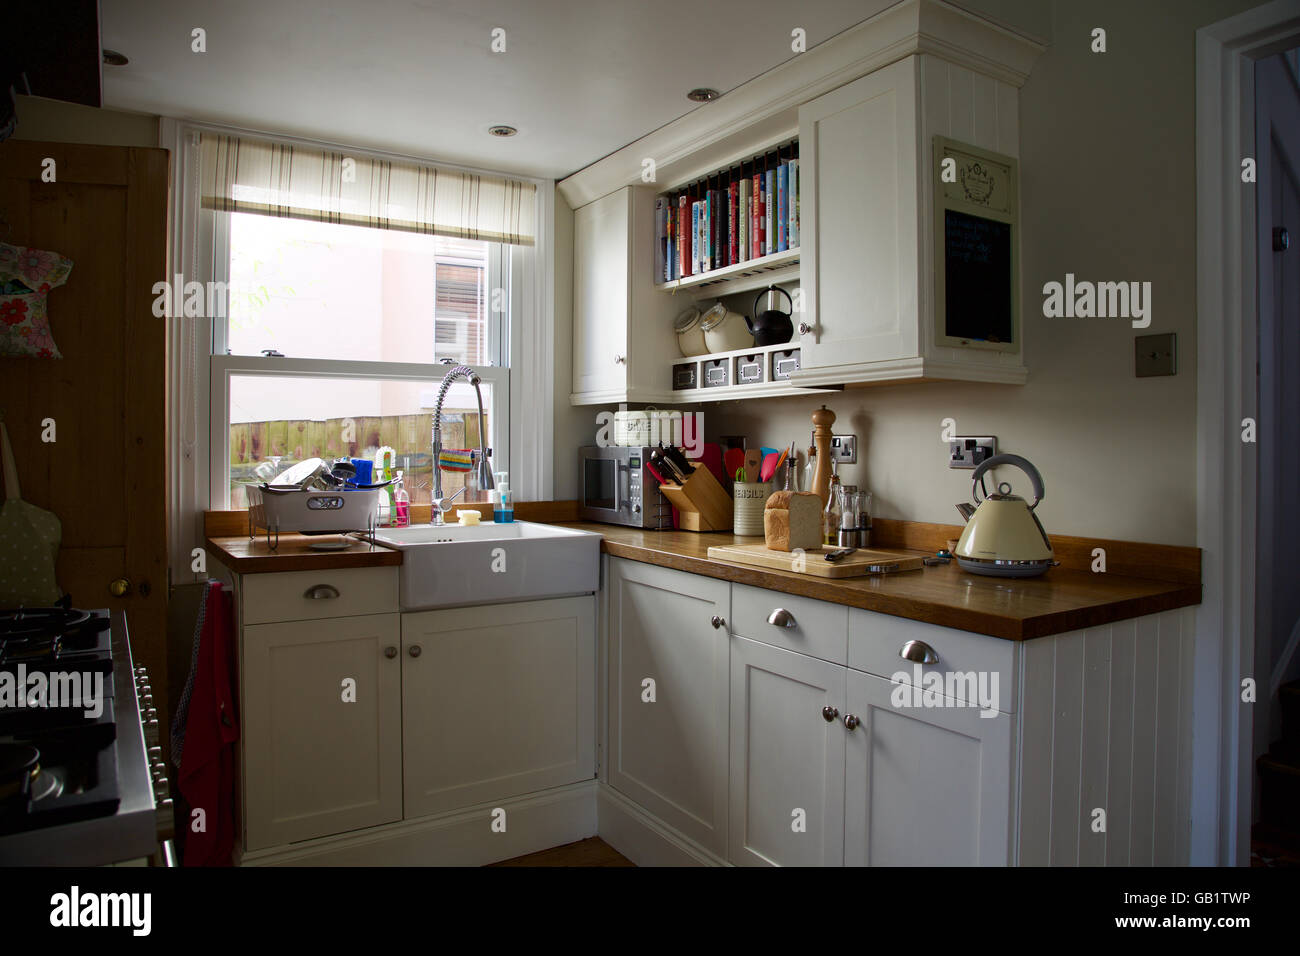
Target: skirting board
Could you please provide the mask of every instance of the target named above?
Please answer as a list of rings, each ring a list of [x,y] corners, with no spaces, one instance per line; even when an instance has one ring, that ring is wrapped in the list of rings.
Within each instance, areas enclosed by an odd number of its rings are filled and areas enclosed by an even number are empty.
[[[651,817],[636,804],[604,783],[600,783],[597,796],[597,836],[639,867],[728,866],[725,861]]]
[[[506,800],[481,805],[446,815],[396,823],[245,854],[236,862],[244,866],[480,866],[592,837],[597,833],[596,780],[590,780]],[[505,809],[505,833],[491,830],[493,809]]]

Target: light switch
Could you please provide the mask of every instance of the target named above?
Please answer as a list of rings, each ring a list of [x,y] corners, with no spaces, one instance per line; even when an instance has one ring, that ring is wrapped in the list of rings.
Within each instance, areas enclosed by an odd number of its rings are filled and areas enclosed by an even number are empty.
[[[1153,335],[1139,336],[1135,338],[1135,373],[1137,377],[1167,376],[1176,374],[1176,333],[1165,333]]]

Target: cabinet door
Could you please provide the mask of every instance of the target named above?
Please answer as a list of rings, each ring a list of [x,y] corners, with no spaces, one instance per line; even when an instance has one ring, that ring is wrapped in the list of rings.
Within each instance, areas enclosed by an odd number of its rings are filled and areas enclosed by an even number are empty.
[[[720,856],[725,854],[728,771],[728,634],[725,624],[715,629],[711,622],[715,616],[725,621],[729,606],[729,585],[722,581],[635,562],[611,559],[608,586],[609,642],[608,654],[609,782],[656,817]]]
[[[737,637],[731,643],[729,860],[736,865],[838,866],[843,863],[845,752],[846,731],[839,710],[845,706],[845,667]]]
[[[391,822],[402,818],[402,797],[399,618],[397,613],[244,626],[242,640],[244,826],[247,849],[257,849]],[[350,693],[344,685],[349,680],[356,682]]]
[[[799,107],[801,196],[801,278],[811,331],[799,338],[803,370],[830,368],[919,356],[918,253],[918,165],[916,68],[914,56],[897,62]]]
[[[630,191],[624,188],[575,210],[574,227],[574,285],[573,392],[597,401],[602,393],[623,393],[627,386],[627,358],[629,298]]]
[[[582,597],[405,614],[402,618],[405,815],[408,819],[592,778],[595,771],[595,597]]]
[[[918,706],[911,699],[911,689],[851,669],[848,673],[848,709],[862,723],[847,734],[845,816],[845,862],[849,865],[899,866],[1004,865],[1009,862],[1013,718],[1003,713],[986,719],[978,708],[941,696],[934,706]],[[909,706],[895,706],[890,694],[907,690]]]

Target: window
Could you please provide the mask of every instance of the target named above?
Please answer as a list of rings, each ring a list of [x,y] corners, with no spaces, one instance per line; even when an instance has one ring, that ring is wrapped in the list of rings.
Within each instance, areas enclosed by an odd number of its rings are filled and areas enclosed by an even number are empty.
[[[469,365],[482,378],[483,426],[495,470],[509,470],[510,327],[520,310],[514,258],[530,251],[535,214],[534,185],[259,140],[237,139],[204,131],[199,138],[198,260],[210,263],[208,278],[225,294],[211,320],[209,508],[246,508],[245,485],[269,479],[305,458],[374,458],[382,447],[392,447],[414,504],[428,504],[432,482],[431,426],[440,380],[450,365]],[[474,388],[460,381],[449,389],[442,407],[442,442],[446,449],[478,448],[479,413]],[[444,495],[461,489],[465,473],[445,469],[442,484]]]

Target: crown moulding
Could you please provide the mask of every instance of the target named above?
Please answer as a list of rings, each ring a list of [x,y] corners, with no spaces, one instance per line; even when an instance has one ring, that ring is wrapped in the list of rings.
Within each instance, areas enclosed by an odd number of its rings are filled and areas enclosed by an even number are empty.
[[[904,0],[810,50],[795,57],[560,181],[556,187],[572,209],[582,206],[625,186],[642,183],[643,158],[655,160],[656,182],[668,188],[734,162],[782,138],[798,126],[798,106],[904,57],[917,54],[931,55],[1018,87],[1023,85],[1035,60],[1046,50],[1044,44],[942,0]]]

